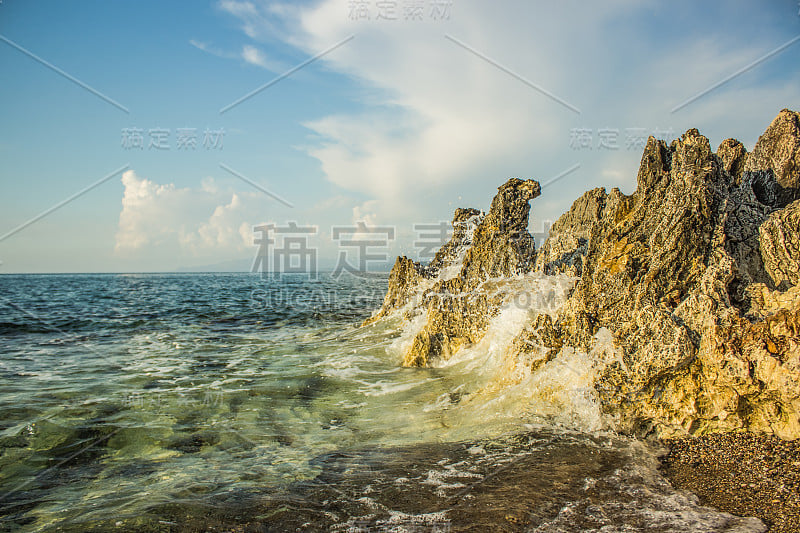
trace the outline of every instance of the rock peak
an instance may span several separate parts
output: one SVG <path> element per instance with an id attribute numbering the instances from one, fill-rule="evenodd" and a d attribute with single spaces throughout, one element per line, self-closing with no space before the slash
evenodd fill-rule
<path id="1" fill-rule="evenodd" d="M 427 269 L 406 258 L 397 259 L 381 314 L 400 308 L 417 328 L 402 364 L 426 367 L 480 341 L 503 309 L 547 275 L 566 275 L 565 295 L 556 308 L 526 307 L 521 320 L 501 325 L 513 340 L 494 351 L 506 372 L 500 379 L 503 384 L 517 383 L 554 359 L 579 352 L 592 359 L 597 374 L 591 387 L 615 429 L 629 433 L 664 436 L 738 430 L 772 433 L 785 438 L 800 438 L 800 198 L 800 114 L 785 109 L 773 120 L 750 154 L 735 139 L 725 139 L 714 154 L 707 139 L 694 127 L 669 144 L 650 136 L 643 152 L 635 192 L 628 196 L 616 190 L 595 189 L 583 194 L 555 224 L 538 254 L 527 228 L 531 200 L 542 193 L 537 181 L 512 178 L 499 187 L 486 216 L 467 208 L 455 211 L 453 237 Z"/>
<path id="2" fill-rule="evenodd" d="M 788 192 L 786 200 L 791 201 L 800 197 L 800 113 L 784 108 L 775 118 L 767 129 L 759 138 L 752 152 L 747 159 L 744 170 L 752 172 L 766 171 L 771 172 L 779 185 Z"/>
<path id="3" fill-rule="evenodd" d="M 416 302 L 417 308 L 408 309 L 407 313 L 426 312 L 427 320 L 421 331 L 417 334 L 404 358 L 405 366 L 425 366 L 437 359 L 445 359 L 466 344 L 478 341 L 485 332 L 490 318 L 499 311 L 499 302 L 476 289 L 489 279 L 509 277 L 532 270 L 535 257 L 534 239 L 527 230 L 530 207 L 529 202 L 541 194 L 541 187 L 537 181 L 512 178 L 500 186 L 486 216 L 476 209 L 458 208 L 453 215 L 453 236 L 437 253 L 429 265 L 422 265 L 404 257 L 399 257 L 390 274 L 389 287 L 382 308 L 364 324 L 368 324 L 396 310 L 408 308 L 409 302 Z"/>

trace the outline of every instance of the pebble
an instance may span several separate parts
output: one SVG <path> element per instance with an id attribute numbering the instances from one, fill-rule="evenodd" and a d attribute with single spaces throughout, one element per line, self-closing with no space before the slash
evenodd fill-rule
<path id="1" fill-rule="evenodd" d="M 785 441 L 772 435 L 756 435 L 748 433 L 726 433 L 667 440 L 663 442 L 669 450 L 662 460 L 662 470 L 674 487 L 692 492 L 697 495 L 702 504 L 739 516 L 753 516 L 762 520 L 769 528 L 770 533 L 800 532 L 800 493 L 794 487 L 800 487 L 800 441 Z"/>

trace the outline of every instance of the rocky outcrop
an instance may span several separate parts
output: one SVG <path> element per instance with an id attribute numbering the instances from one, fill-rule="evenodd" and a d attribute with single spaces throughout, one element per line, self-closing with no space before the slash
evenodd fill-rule
<path id="1" fill-rule="evenodd" d="M 479 210 L 470 208 L 457 208 L 452 221 L 453 234 L 450 240 L 438 250 L 433 259 L 427 267 L 425 276 L 430 278 L 438 276 L 444 269 L 450 267 L 456 268 L 463 262 L 463 255 L 471 245 L 475 229 L 484 216 Z"/>
<path id="2" fill-rule="evenodd" d="M 738 185 L 741 181 L 741 177 L 747 158 L 747 152 L 743 144 L 737 140 L 730 138 L 723 141 L 719 146 L 716 152 L 722 163 L 724 171 L 732 177 Z"/>
<path id="3" fill-rule="evenodd" d="M 412 298 L 416 293 L 422 278 L 423 267 L 418 263 L 404 256 L 397 257 L 397 259 L 391 271 L 389 279 L 389 286 L 382 306 L 379 311 L 365 321 L 363 325 L 369 325 L 386 316 L 395 310 L 400 309 L 412 302 Z"/>
<path id="4" fill-rule="evenodd" d="M 783 193 L 781 200 L 783 206 L 798 198 L 798 191 L 800 191 L 800 113 L 784 109 L 777 115 L 763 135 L 761 135 L 753 151 L 747 158 L 744 170 L 752 172 L 769 171 L 774 175 L 775 180 Z"/>
<path id="5" fill-rule="evenodd" d="M 767 273 L 775 285 L 784 288 L 800 284 L 800 278 L 798 274 L 800 270 L 800 235 L 797 230 L 800 226 L 800 200 L 794 202 L 782 210 L 774 213 L 759 227 L 759 234 L 760 254 Z"/>
<path id="6" fill-rule="evenodd" d="M 424 313 L 426 317 L 423 327 L 415 336 L 402 364 L 408 366 L 425 366 L 436 360 L 446 359 L 461 348 L 477 341 L 484 335 L 490 319 L 496 314 L 503 299 L 497 291 L 487 290 L 484 283 L 496 278 L 502 279 L 532 270 L 535 256 L 534 240 L 528 231 L 529 201 L 541 194 L 539 182 L 514 178 L 499 188 L 488 212 L 485 216 L 475 209 L 457 209 L 453 219 L 453 236 L 439 251 L 429 265 L 422 266 L 404 257 L 398 258 L 390 274 L 389 287 L 382 308 L 364 324 L 368 324 L 404 306 L 412 299 L 420 303 L 408 313 Z"/>
<path id="7" fill-rule="evenodd" d="M 528 231 L 530 201 L 542 194 L 538 181 L 513 178 L 499 188 L 488 213 L 475 230 L 472 240 L 472 244 L 467 251 L 459 277 L 464 280 L 469 287 L 475 287 L 487 279 L 498 277 L 506 277 L 530 271 L 535 257 L 535 247 L 533 238 Z"/>
<path id="8" fill-rule="evenodd" d="M 422 296 L 426 322 L 415 337 L 402 363 L 407 366 L 426 366 L 435 360 L 447 359 L 460 349 L 481 339 L 485 333 L 491 318 L 496 315 L 503 300 L 503 294 L 484 285 L 494 278 L 506 278 L 531 270 L 535 256 L 534 240 L 528 231 L 529 201 L 541 194 L 539 182 L 514 178 L 499 188 L 488 213 L 478 222 L 469 238 L 463 240 L 462 253 L 453 254 L 454 259 L 441 265 L 433 273 L 448 271 L 455 276 L 440 276 Z M 454 222 L 459 219 L 460 212 L 456 211 Z M 453 240 L 460 237 L 456 230 Z"/>
<path id="9" fill-rule="evenodd" d="M 587 192 L 574 202 L 570 210 L 559 218 L 552 226 L 547 240 L 537 254 L 534 269 L 551 275 L 562 273 L 580 277 L 583 269 L 583 260 L 586 255 L 589 238 L 595 225 L 608 218 L 608 214 L 615 211 L 618 206 L 626 197 L 615 187 L 609 195 L 603 188 L 597 188 Z"/>
<path id="10" fill-rule="evenodd" d="M 669 145 L 651 137 L 644 151 L 633 195 L 596 188 L 582 195 L 555 224 L 538 254 L 527 231 L 529 201 L 541 192 L 536 181 L 511 180 L 500 188 L 488 214 L 480 220 L 470 238 L 457 232 L 432 269 L 398 258 L 382 311 L 406 304 L 409 287 L 421 297 L 418 312 L 426 314 L 425 324 L 405 356 L 404 365 L 427 365 L 481 339 L 505 298 L 495 288 L 522 273 L 565 274 L 580 277 L 567 302 L 552 316 L 534 312 L 508 350 L 508 360 L 532 372 L 567 349 L 598 358 L 594 392 L 604 411 L 621 431 L 666 436 L 743 429 L 791 438 L 800 437 L 800 199 L 798 153 L 800 134 L 798 114 L 784 109 L 772 123 L 749 155 L 740 142 L 728 138 L 713 152 L 706 137 L 693 128 Z M 597 349 L 599 336 L 612 340 Z M 454 223 L 466 216 L 457 211 Z"/>
<path id="11" fill-rule="evenodd" d="M 794 323 L 798 301 L 773 297 L 781 269 L 795 270 L 788 233 L 799 234 L 788 210 L 774 211 L 780 205 L 775 196 L 763 193 L 777 184 L 770 170 L 740 170 L 742 160 L 752 161 L 734 140 L 722 144 L 722 156 L 712 153 L 707 139 L 692 129 L 669 146 L 651 137 L 644 152 L 634 194 L 622 200 L 594 224 L 587 247 L 581 280 L 559 315 L 562 343 L 588 352 L 600 327 L 612 331 L 622 359 L 604 367 L 596 386 L 606 412 L 616 418 L 619 429 L 631 432 L 672 435 L 744 428 L 789 437 L 800 436 L 800 339 Z M 755 288 L 761 290 L 758 318 L 752 309 Z M 764 267 L 775 262 L 781 267 Z M 779 246 L 786 252 L 773 252 Z"/>

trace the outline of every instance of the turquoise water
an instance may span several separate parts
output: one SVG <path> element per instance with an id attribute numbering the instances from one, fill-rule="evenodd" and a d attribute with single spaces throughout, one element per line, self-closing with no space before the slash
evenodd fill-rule
<path id="1" fill-rule="evenodd" d="M 607 531 L 760 531 L 758 521 L 739 519 L 698 506 L 691 495 L 676 493 L 657 472 L 656 449 L 609 432 L 579 379 L 559 367 L 512 381 L 500 358 L 525 310 L 512 310 L 496 320 L 486 339 L 443 368 L 402 369 L 402 350 L 418 326 L 395 315 L 363 329 L 358 325 L 381 304 L 388 276 L 305 279 L 301 276 L 264 277 L 254 274 L 0 275 L 0 531 L 577 531 L 603 528 Z M 543 278 L 535 290 L 558 286 Z"/>

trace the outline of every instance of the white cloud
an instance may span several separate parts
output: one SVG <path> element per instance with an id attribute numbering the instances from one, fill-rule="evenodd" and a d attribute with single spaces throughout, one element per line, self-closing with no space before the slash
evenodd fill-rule
<path id="1" fill-rule="evenodd" d="M 302 13 L 302 31 L 295 34 L 295 43 L 313 54 L 354 33 L 356 38 L 324 58 L 334 69 L 354 76 L 383 98 L 384 105 L 359 114 L 331 115 L 305 124 L 323 139 L 310 150 L 332 182 L 348 190 L 365 193 L 387 204 L 406 202 L 423 191 L 481 179 L 503 182 L 507 167 L 543 181 L 579 161 L 582 169 L 567 180 L 583 180 L 580 190 L 599 184 L 608 155 L 594 151 L 576 152 L 569 147 L 569 130 L 576 127 L 625 129 L 636 127 L 673 129 L 678 136 L 700 118 L 708 131 L 731 125 L 737 120 L 731 110 L 758 105 L 759 115 L 748 114 L 750 128 L 759 134 L 781 106 L 775 103 L 797 101 L 799 86 L 788 83 L 779 89 L 742 77 L 679 113 L 671 114 L 669 109 L 780 43 L 767 36 L 745 41 L 721 27 L 707 26 L 698 34 L 687 32 L 666 43 L 648 35 L 664 24 L 655 3 L 620 1 L 577 7 L 568 3 L 505 2 L 502 7 L 487 2 L 456 2 L 448 24 L 375 21 L 357 24 L 349 20 L 343 2 L 328 0 Z M 445 33 L 582 111 L 579 115 L 482 58 L 444 37 Z M 622 144 L 615 174 L 606 174 L 611 186 L 636 179 L 628 159 L 638 163 L 640 152 L 625 152 Z"/>
<path id="2" fill-rule="evenodd" d="M 241 58 L 248 63 L 277 73 L 283 71 L 287 70 L 285 66 L 278 62 L 270 60 L 261 50 L 251 45 L 244 45 L 241 54 Z"/>
<path id="3" fill-rule="evenodd" d="M 378 225 L 378 218 L 375 211 L 379 206 L 379 202 L 375 200 L 371 200 L 359 205 L 357 205 L 352 208 L 353 217 L 352 222 L 357 225 L 360 221 L 361 222 L 368 227 L 373 227 Z"/>
<path id="4" fill-rule="evenodd" d="M 203 42 L 198 41 L 194 39 L 190 39 L 189 43 L 193 46 L 203 51 L 209 51 L 209 48 L 207 44 Z"/>
<path id="5" fill-rule="evenodd" d="M 262 50 L 252 45 L 248 44 L 243 45 L 241 51 L 237 53 L 229 52 L 216 47 L 206 42 L 190 39 L 189 44 L 202 51 L 217 57 L 227 59 L 235 59 L 242 60 L 246 63 L 252 65 L 274 72 L 281 72 L 286 70 L 286 66 L 279 62 L 269 59 Z"/>
<path id="6" fill-rule="evenodd" d="M 262 206 L 255 193 L 222 192 L 212 178 L 204 178 L 201 189 L 179 188 L 172 184 L 162 185 L 148 179 L 138 177 L 132 169 L 122 175 L 124 190 L 115 247 L 116 252 L 121 254 L 144 253 L 154 250 L 171 250 L 174 257 L 215 255 L 222 252 L 227 253 L 243 252 L 253 246 L 252 225 L 259 220 Z"/>
<path id="7" fill-rule="evenodd" d="M 234 17 L 240 21 L 242 31 L 252 39 L 279 39 L 283 40 L 287 38 L 285 31 L 287 21 L 294 20 L 301 8 L 289 2 L 283 3 L 272 1 L 267 2 L 263 1 L 256 2 L 233 0 L 221 0 L 218 4 L 219 9 Z"/>
<path id="8" fill-rule="evenodd" d="M 217 57 L 229 59 L 238 58 L 237 54 L 233 54 L 225 51 L 211 44 L 193 39 L 190 39 L 189 42 L 190 45 L 202 51 Z"/>
<path id="9" fill-rule="evenodd" d="M 209 218 L 200 224 L 196 231 L 179 232 L 179 241 L 181 245 L 191 250 L 195 253 L 210 250 L 231 248 L 241 250 L 252 243 L 252 228 L 247 236 L 240 232 L 241 225 L 251 229 L 252 225 L 242 221 L 242 210 L 243 206 L 240 196 L 234 193 L 229 204 L 217 206 Z"/>
<path id="10" fill-rule="evenodd" d="M 319 161 L 326 178 L 345 192 L 368 197 L 353 209 L 353 216 L 388 224 L 450 217 L 436 208 L 443 200 L 463 196 L 459 204 L 485 207 L 495 188 L 511 175 L 546 181 L 580 162 L 580 169 L 545 190 L 545 196 L 534 203 L 533 218 L 555 219 L 584 191 L 598 185 L 632 191 L 642 150 L 625 147 L 626 128 L 670 131 L 676 136 L 696 126 L 715 143 L 731 135 L 754 140 L 780 109 L 800 100 L 800 84 L 793 70 L 779 84 L 768 81 L 760 65 L 674 114 L 672 108 L 786 41 L 768 30 L 744 39 L 731 27 L 775 24 L 776 16 L 763 14 L 763 6 L 743 4 L 734 13 L 723 3 L 704 8 L 686 2 L 678 17 L 672 7 L 655 1 L 613 0 L 600 4 L 548 3 L 520 0 L 498 3 L 456 0 L 448 22 L 423 22 L 376 20 L 374 10 L 370 21 L 351 21 L 347 2 L 328 0 L 290 8 L 284 3 L 265 2 L 223 3 L 238 18 L 248 36 L 278 35 L 311 56 L 354 34 L 355 38 L 320 59 L 329 69 L 349 75 L 362 86 L 362 111 L 332 113 L 304 123 L 317 137 L 305 150 Z M 590 128 L 594 135 L 592 149 L 576 150 L 569 143 L 572 128 Z M 597 129 L 618 130 L 620 147 L 610 152 L 597 148 Z M 580 115 L 543 93 L 547 92 L 581 110 Z M 276 32 L 276 18 L 284 22 Z M 445 35 L 464 43 L 470 51 Z"/>
<path id="11" fill-rule="evenodd" d="M 252 2 L 231 0 L 224 0 L 219 3 L 219 7 L 223 10 L 231 14 L 244 21 L 242 28 L 245 33 L 250 37 L 255 37 L 258 33 L 258 28 L 262 25 L 263 21 L 259 14 L 258 10 Z"/>
<path id="12" fill-rule="evenodd" d="M 285 227 L 292 221 L 301 227 L 317 226 L 317 233 L 309 236 L 308 245 L 318 250 L 321 264 L 331 268 L 339 252 L 338 243 L 331 240 L 331 228 L 335 225 L 354 225 L 359 219 L 375 223 L 374 202 L 370 201 L 360 204 L 353 198 L 337 195 L 305 207 L 287 208 L 262 192 L 254 190 L 234 190 L 225 182 L 209 177 L 203 178 L 197 188 L 177 186 L 173 184 L 160 184 L 150 179 L 138 176 L 132 169 L 122 175 L 124 190 L 116 235 L 115 254 L 131 265 L 148 265 L 143 268 L 169 270 L 178 267 L 216 264 L 231 259 L 254 258 L 259 249 L 254 243 L 254 226 L 268 224 Z M 241 185 L 234 179 L 233 186 Z"/>
<path id="13" fill-rule="evenodd" d="M 172 204 L 184 203 L 187 190 L 176 190 L 174 185 L 160 185 L 146 179 L 139 179 L 133 170 L 127 170 L 121 178 L 124 190 L 115 247 L 117 251 L 138 249 L 154 242 L 158 243 L 174 230 L 163 224 L 160 215 Z"/>
<path id="14" fill-rule="evenodd" d="M 266 59 L 260 50 L 250 45 L 244 45 L 242 52 L 242 58 L 248 63 L 266 68 Z"/>

